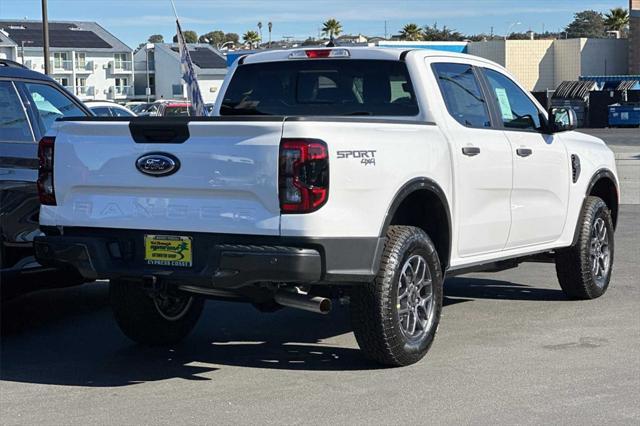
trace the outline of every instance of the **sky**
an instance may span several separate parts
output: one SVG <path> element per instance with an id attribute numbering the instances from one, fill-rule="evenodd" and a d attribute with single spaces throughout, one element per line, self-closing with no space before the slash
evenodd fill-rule
<path id="1" fill-rule="evenodd" d="M 396 34 L 407 23 L 415 23 L 421 26 L 437 23 L 467 34 L 490 33 L 492 26 L 495 34 L 505 34 L 510 26 L 513 31 L 558 31 L 570 22 L 575 12 L 590 9 L 604 12 L 614 7 L 628 7 L 628 0 L 248 0 L 174 0 L 183 30 L 194 30 L 200 35 L 217 29 L 242 34 L 248 30 L 255 30 L 259 20 L 264 24 L 263 39 L 267 39 L 267 22 L 273 22 L 273 40 L 289 36 L 298 39 L 318 36 L 322 21 L 333 17 L 342 22 L 344 34 L 364 34 L 370 36 L 385 36 L 385 22 L 388 35 Z M 48 0 L 49 20 L 70 20 L 95 21 L 131 47 L 135 47 L 153 34 L 162 34 L 167 41 L 175 34 L 175 20 L 170 0 Z M 0 0 L 0 19 L 41 19 L 41 0 Z"/>

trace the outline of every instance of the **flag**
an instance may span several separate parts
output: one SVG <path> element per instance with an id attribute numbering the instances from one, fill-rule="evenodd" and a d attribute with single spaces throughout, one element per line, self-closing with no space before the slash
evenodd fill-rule
<path id="1" fill-rule="evenodd" d="M 177 35 L 179 48 L 181 67 L 183 75 L 182 78 L 187 85 L 187 95 L 192 107 L 195 116 L 206 116 L 203 100 L 192 61 L 188 49 L 187 45 L 178 20 L 176 20 L 177 28 Z"/>

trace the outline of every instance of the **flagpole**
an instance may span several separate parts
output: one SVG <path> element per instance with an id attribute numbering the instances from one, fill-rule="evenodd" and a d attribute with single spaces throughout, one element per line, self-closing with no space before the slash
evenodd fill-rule
<path id="1" fill-rule="evenodd" d="M 178 27 L 178 32 L 180 32 L 179 19 L 175 5 L 174 1 L 172 0 L 170 0 L 170 2 L 172 6 Z M 187 108 L 187 115 L 190 116 L 190 108 Z M 178 38 L 181 37 L 180 33 L 179 35 L 178 33 Z M 178 39 L 179 45 L 180 43 L 180 39 Z"/>
<path id="2" fill-rule="evenodd" d="M 176 18 L 176 20 L 179 20 L 176 8 L 173 0 L 170 0 L 174 13 L 174 14 Z"/>

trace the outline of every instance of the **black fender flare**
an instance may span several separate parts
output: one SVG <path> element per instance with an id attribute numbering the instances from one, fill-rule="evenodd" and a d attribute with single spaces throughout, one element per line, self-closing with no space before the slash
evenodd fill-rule
<path id="1" fill-rule="evenodd" d="M 619 198 L 620 193 L 617 181 L 615 176 L 613 172 L 606 168 L 601 168 L 594 173 L 591 178 L 586 188 L 577 223 L 575 224 L 574 233 L 571 246 L 575 246 L 578 240 L 579 234 L 579 224 L 581 220 L 582 214 L 586 200 L 589 195 L 598 181 L 603 178 L 607 178 L 612 181 L 616 190 L 616 196 Z M 614 218 L 614 226 L 617 222 L 617 218 Z"/>
<path id="2" fill-rule="evenodd" d="M 416 177 L 404 184 L 396 193 L 388 209 L 382 226 L 379 235 L 381 237 L 385 237 L 388 228 L 397 210 L 402 203 L 408 196 L 417 191 L 426 190 L 436 195 L 444 207 L 447 218 L 448 231 L 449 235 L 447 259 L 443 259 L 445 264 L 448 266 L 451 256 L 453 232 L 451 216 L 451 212 L 448 200 L 445 193 L 440 186 L 432 179 L 425 177 Z"/>

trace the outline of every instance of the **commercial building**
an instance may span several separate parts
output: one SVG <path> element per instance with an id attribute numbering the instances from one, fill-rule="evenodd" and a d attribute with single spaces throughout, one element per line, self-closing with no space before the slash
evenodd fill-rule
<path id="1" fill-rule="evenodd" d="M 147 44 L 134 54 L 135 86 L 134 92 L 136 99 L 147 99 L 146 89 L 148 80 L 150 89 L 149 98 L 153 100 L 166 99 L 187 99 L 186 85 L 182 79 L 182 75 L 178 45 L 169 43 Z M 227 73 L 227 59 L 210 45 L 205 43 L 187 44 L 192 59 L 204 101 L 209 102 L 214 102 L 217 96 L 218 91 Z"/>
<path id="2" fill-rule="evenodd" d="M 50 43 L 50 75 L 69 90 L 84 100 L 96 99 L 103 100 L 124 101 L 132 96 L 133 73 L 132 50 L 126 45 L 95 22 L 59 21 L 51 21 L 49 25 Z M 44 62 L 42 28 L 42 21 L 16 20 L 0 20 L 0 57 L 16 61 L 35 71 L 44 72 Z"/>
<path id="3" fill-rule="evenodd" d="M 512 72 L 527 89 L 533 91 L 553 90 L 564 81 L 573 81 L 584 75 L 617 75 L 626 74 L 628 70 L 628 39 L 598 39 L 576 38 L 574 39 L 540 40 L 497 40 L 469 43 L 467 50 L 469 54 L 480 56 L 497 62 Z"/>

